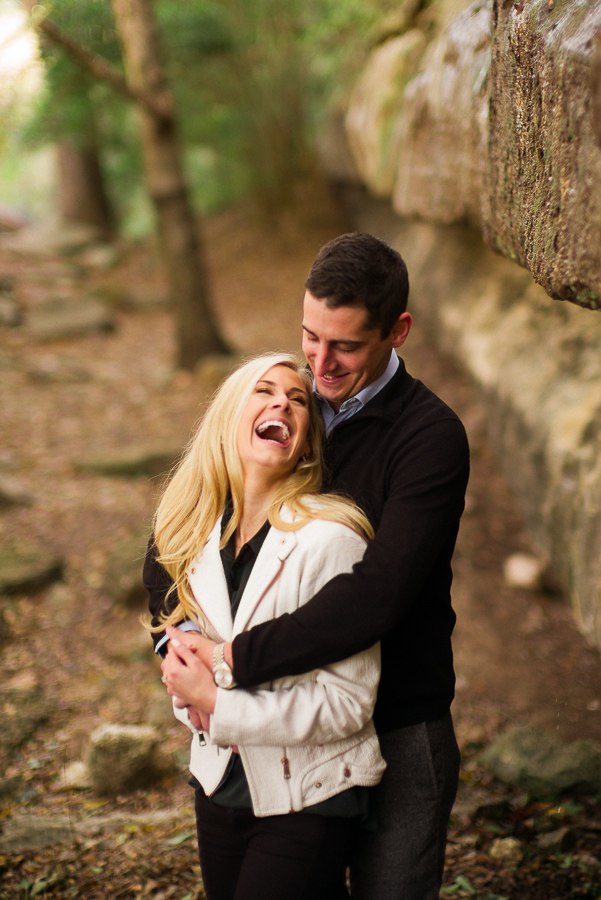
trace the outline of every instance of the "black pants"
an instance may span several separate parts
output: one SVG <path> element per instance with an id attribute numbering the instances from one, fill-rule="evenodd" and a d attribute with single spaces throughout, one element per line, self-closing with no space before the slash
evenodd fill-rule
<path id="1" fill-rule="evenodd" d="M 208 900 L 348 900 L 345 876 L 349 856 L 354 819 L 299 813 L 258 818 L 249 810 L 229 809 L 212 804 L 202 790 L 196 790 L 195 805 L 200 862 L 204 886 Z"/>

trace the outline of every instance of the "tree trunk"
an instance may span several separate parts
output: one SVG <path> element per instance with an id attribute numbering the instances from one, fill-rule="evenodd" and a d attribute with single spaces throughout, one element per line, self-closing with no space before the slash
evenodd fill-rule
<path id="1" fill-rule="evenodd" d="M 57 160 L 59 191 L 58 199 L 61 217 L 66 220 L 81 222 L 95 226 L 107 239 L 111 236 L 114 224 L 110 206 L 104 186 L 103 176 L 96 148 L 90 147 L 83 149 L 68 141 L 62 141 L 57 146 Z"/>
<path id="2" fill-rule="evenodd" d="M 178 366 L 191 370 L 200 357 L 209 353 L 227 352 L 228 348 L 218 329 L 209 301 L 208 278 L 200 230 L 192 209 L 184 176 L 173 106 L 160 61 L 158 38 L 150 0 L 110 0 L 123 49 L 128 84 L 133 88 L 155 98 L 162 113 L 139 104 L 142 133 L 141 138 L 147 188 L 156 209 L 161 243 L 167 269 L 173 305 L 177 312 Z"/>

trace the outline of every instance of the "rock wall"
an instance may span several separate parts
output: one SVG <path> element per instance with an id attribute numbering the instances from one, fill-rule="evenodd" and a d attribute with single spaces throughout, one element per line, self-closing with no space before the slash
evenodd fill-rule
<path id="1" fill-rule="evenodd" d="M 601 147 L 596 135 L 592 112 L 593 98 L 592 63 L 601 34 L 601 2 L 567 3 L 563 0 L 520 0 L 516 7 L 497 3 L 493 7 L 487 166 L 483 196 L 483 224 L 485 239 L 496 250 L 530 269 L 536 281 L 553 297 L 593 309 L 601 307 Z"/>
<path id="2" fill-rule="evenodd" d="M 348 141 L 361 179 L 381 202 L 364 205 L 358 227 L 380 234 L 402 252 L 410 268 L 413 311 L 429 325 L 442 347 L 455 356 L 479 385 L 488 408 L 491 438 L 522 506 L 530 531 L 572 600 L 578 625 L 601 647 L 601 316 L 596 310 L 601 307 L 601 3 L 596 0 L 530 0 L 477 2 L 457 11 L 457 0 L 429 4 L 405 3 L 397 32 L 386 36 L 374 50 L 353 92 L 346 120 Z"/>

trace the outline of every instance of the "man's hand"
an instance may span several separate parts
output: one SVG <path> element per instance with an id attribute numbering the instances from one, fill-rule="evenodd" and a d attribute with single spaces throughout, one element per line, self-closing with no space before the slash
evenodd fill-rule
<path id="1" fill-rule="evenodd" d="M 197 650 L 199 641 L 212 647 L 212 643 L 194 633 L 182 633 L 177 629 L 169 627 L 167 631 L 170 638 L 169 649 L 162 663 L 163 680 L 170 695 L 177 698 L 177 705 L 192 707 L 198 712 L 213 713 L 215 705 L 217 688 L 214 682 L 212 672 L 212 648 L 210 654 L 208 666 L 204 664 L 201 654 L 206 656 L 206 647 L 205 652 Z"/>

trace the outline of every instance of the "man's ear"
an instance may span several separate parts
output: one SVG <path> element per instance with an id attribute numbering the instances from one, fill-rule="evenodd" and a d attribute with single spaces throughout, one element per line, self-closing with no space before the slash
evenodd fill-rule
<path id="1" fill-rule="evenodd" d="M 404 312 L 399 317 L 395 323 L 391 331 L 392 345 L 393 348 L 398 348 L 402 346 L 408 336 L 412 323 L 412 318 L 409 312 Z"/>

